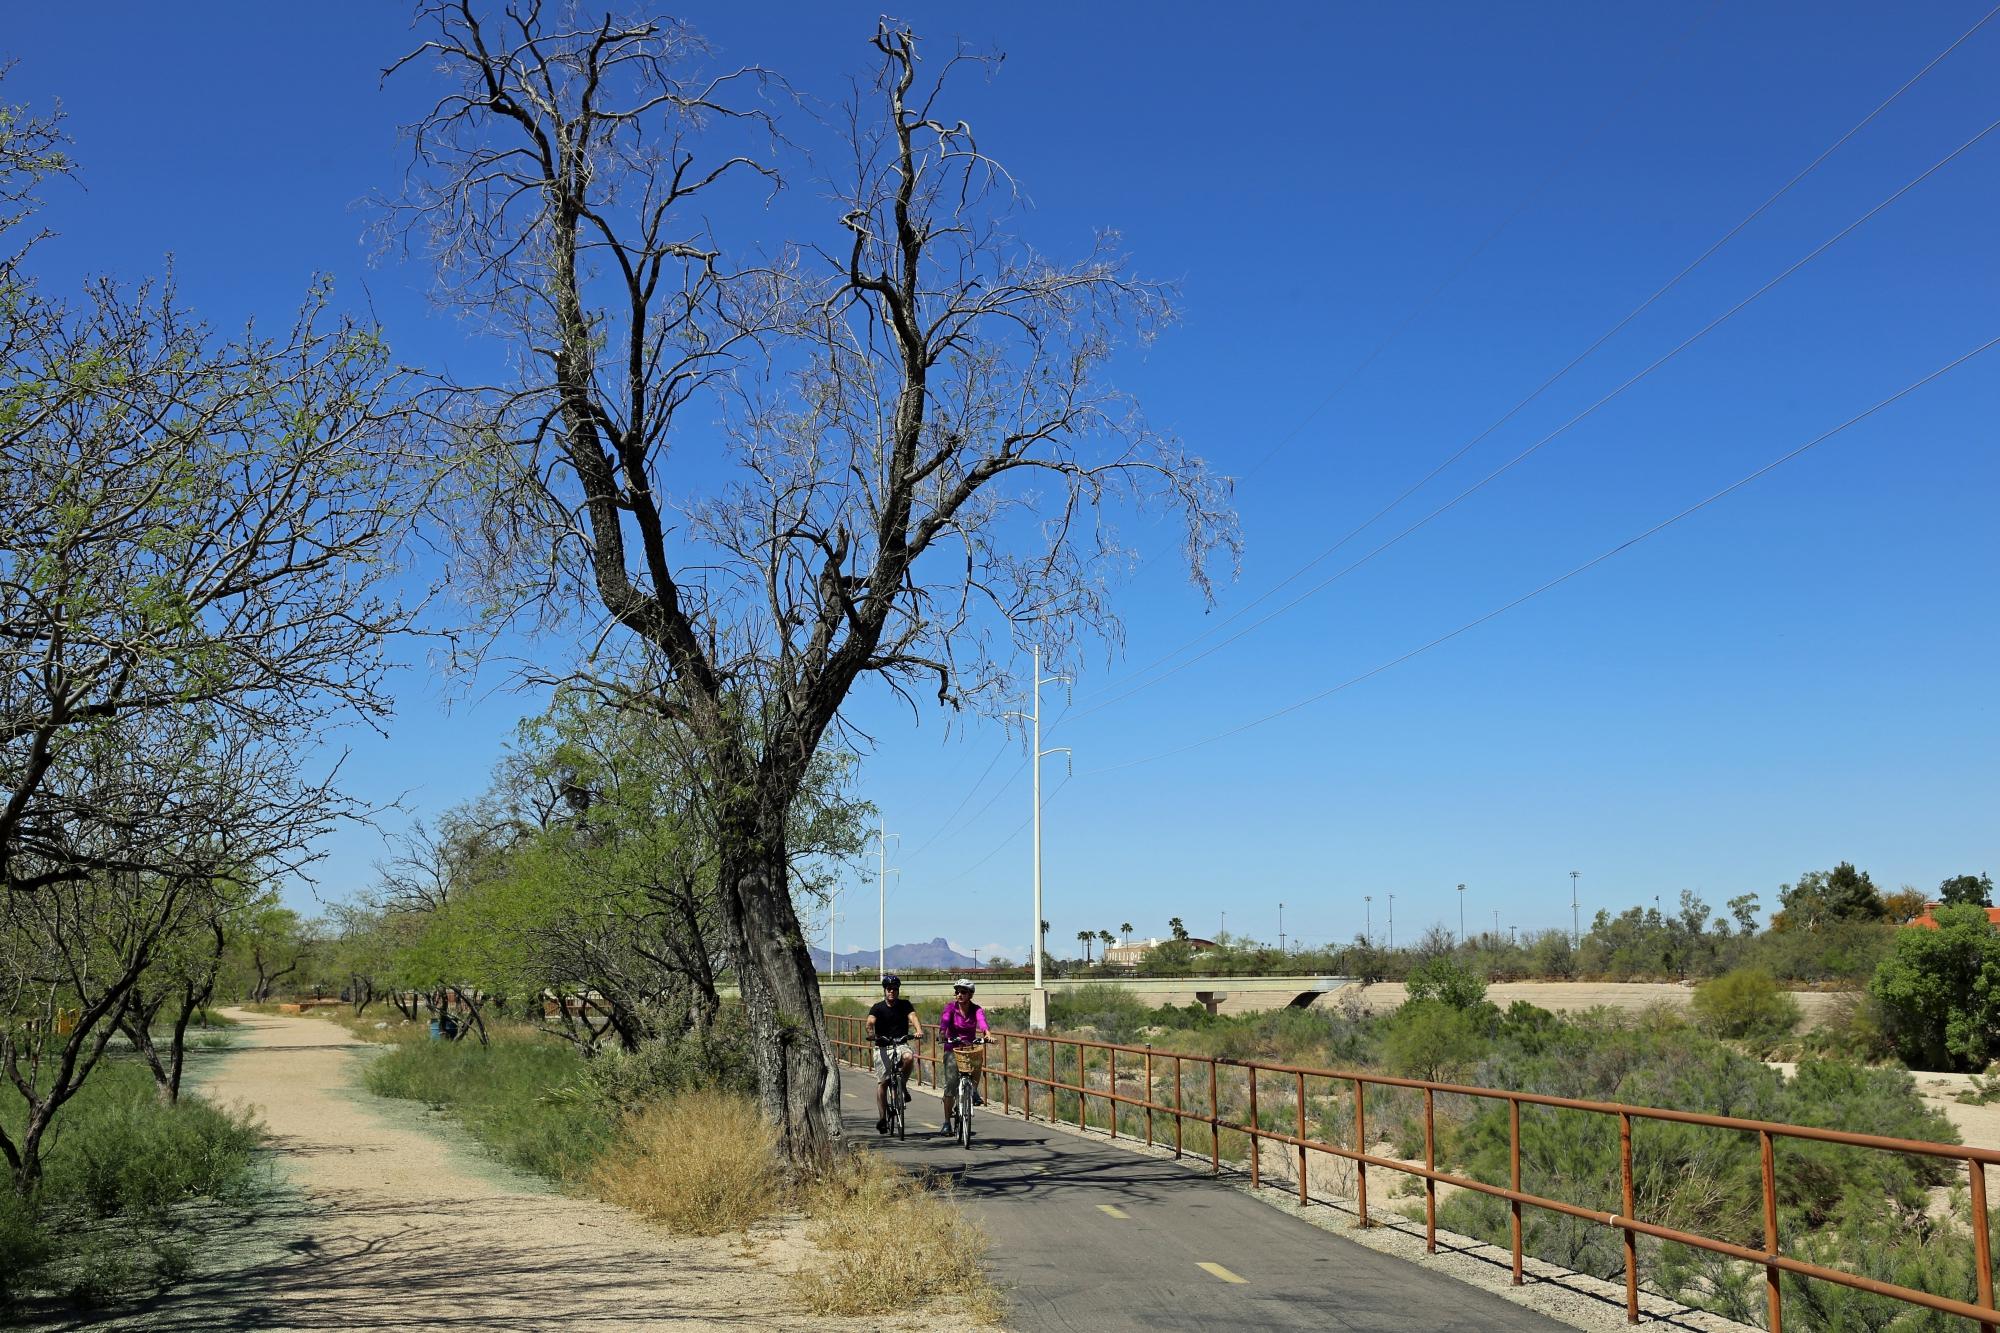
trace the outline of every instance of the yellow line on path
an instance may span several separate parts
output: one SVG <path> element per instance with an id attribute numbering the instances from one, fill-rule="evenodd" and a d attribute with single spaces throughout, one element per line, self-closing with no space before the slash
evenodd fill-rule
<path id="1" fill-rule="evenodd" d="M 1245 1284 L 1246 1280 L 1220 1264 L 1209 1262 L 1200 1262 L 1198 1266 L 1215 1277 L 1226 1282 L 1234 1284 Z"/>
<path id="2" fill-rule="evenodd" d="M 1104 1204 L 1097 1205 L 1098 1210 L 1113 1218 L 1124 1220 L 1129 1220 L 1129 1214 L 1114 1205 Z"/>

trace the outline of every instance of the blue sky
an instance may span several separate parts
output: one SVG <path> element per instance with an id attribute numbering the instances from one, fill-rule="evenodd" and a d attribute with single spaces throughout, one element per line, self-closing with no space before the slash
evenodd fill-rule
<path id="1" fill-rule="evenodd" d="M 1059 256 L 1116 226 L 1142 272 L 1182 283 L 1185 322 L 1116 377 L 1240 485 L 1244 573 L 1208 615 L 1178 570 L 1170 528 L 1128 527 L 1147 558 L 1121 591 L 1126 651 L 1090 654 L 1053 743 L 1075 748 L 1075 772 L 1048 804 L 1045 861 L 1053 934 L 1167 921 L 1275 937 L 1280 900 L 1289 936 L 1347 938 L 1394 892 L 1398 937 L 1455 917 L 1462 882 L 1470 925 L 1566 925 L 1572 868 L 1587 911 L 1699 891 L 1713 904 L 1849 858 L 1889 887 L 2000 866 L 1995 707 L 1999 350 L 1979 359 L 1639 547 L 1450 643 L 1271 724 L 1157 761 L 1130 764 L 1262 716 L 1406 653 L 1597 555 L 2000 333 L 2000 132 L 1980 143 L 1713 333 L 1434 523 L 1260 630 L 1135 695 L 1084 715 L 1131 676 L 1291 573 L 1488 425 L 1711 243 L 1975 22 L 1985 6 L 1262 6 L 1232 24 L 1193 4 L 963 6 L 925 29 L 936 51 L 953 35 L 1008 58 L 953 106 L 1028 189 L 1027 239 Z M 96 270 L 136 279 L 173 258 L 183 296 L 217 325 L 286 318 L 315 271 L 375 308 L 403 360 L 473 366 L 491 354 L 425 306 L 421 265 L 370 263 L 361 198 L 398 184 L 398 133 L 431 91 L 422 74 L 378 87 L 378 72 L 411 41 L 397 5 L 262 7 L 123 7 L 110 17 L 39 6 L 9 22 L 7 100 L 66 105 L 84 188 L 53 191 L 43 279 L 61 288 Z M 1567 421 L 1960 145 L 1999 115 L 2000 21 L 1996 19 L 1632 326 L 1320 571 L 1329 573 Z M 911 714 L 866 694 L 854 717 L 879 739 L 862 784 L 903 838 L 888 935 L 1021 953 L 1028 927 L 1027 784 L 1019 746 L 991 722 Z M 490 681 L 441 683 L 412 648 L 391 737 L 350 736 L 356 788 L 431 812 L 477 793 L 515 718 L 539 705 Z M 809 94 L 834 98 L 864 68 L 873 9 L 804 4 L 684 8 L 729 60 L 770 65 Z M 354 829 L 330 843 L 319 893 L 334 898 L 367 884 L 380 838 Z M 844 950 L 876 935 L 873 875 L 842 900 Z M 808 186 L 776 205 L 772 218 L 824 226 Z"/>

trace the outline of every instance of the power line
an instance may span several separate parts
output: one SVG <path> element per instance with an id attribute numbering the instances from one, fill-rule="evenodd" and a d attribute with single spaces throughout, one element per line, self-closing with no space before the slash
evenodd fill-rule
<path id="1" fill-rule="evenodd" d="M 1027 830 L 1032 821 L 1032 815 L 1020 822 L 1005 838 L 977 860 L 949 879 L 940 882 L 935 887 L 939 889 L 947 888 L 962 881 L 1010 845 Z M 1041 805 L 1044 810 L 1067 785 L 1073 775 L 1068 774 L 1042 799 Z"/>
<path id="2" fill-rule="evenodd" d="M 1002 743 L 976 781 L 968 790 L 957 806 L 938 827 L 936 831 L 913 852 L 908 854 L 910 860 L 916 859 L 942 836 L 982 786 L 1000 759 L 1010 747 L 1012 739 L 1003 739 Z"/>
<path id="3" fill-rule="evenodd" d="M 1753 482 L 2000 344 L 2000 337 L 1995 337 L 1696 503 L 1534 589 L 1414 649 L 1336 685 L 1238 726 L 1166 751 L 1088 771 L 1082 776 L 1095 776 L 1172 757 L 1242 733 L 1285 716 L 1370 679 L 1435 648 L 1579 576 Z"/>
<path id="4" fill-rule="evenodd" d="M 1994 121 L 1745 297 L 1594 402 L 1390 538 L 1274 610 L 1147 681 L 1078 712 L 1084 717 L 1130 698 L 1222 650 L 1298 606 L 1398 544 L 1508 472 L 1620 396 L 1796 273 L 2000 127 L 2000 120 Z M 1316 564 L 1375 521 L 1373 517 L 1257 600 L 1263 600 Z"/>
<path id="5" fill-rule="evenodd" d="M 1514 208 L 1473 247 L 1388 334 L 1245 472 L 1239 481 L 1246 483 L 1256 475 L 1367 370 L 1480 256 L 1570 168 L 1639 97 L 1661 78 L 1671 61 L 1721 6 L 1717 0 L 1675 42 L 1649 78 L 1635 84 L 1623 100 L 1516 204 Z"/>
<path id="6" fill-rule="evenodd" d="M 1330 557 L 1525 409 L 1669 292 L 1805 179 L 1864 128 L 1869 125 L 2000 12 L 1997 4 L 1904 82 L 1798 172 L 1676 274 L 1506 412 L 1367 519 L 1276 584 L 1185 643 L 1130 674 L 1124 683 L 1129 684 L 1225 629 Z M 1190 663 L 1184 663 L 1154 680 L 1143 682 L 1128 690 L 1116 682 L 1105 688 L 1122 690 L 1117 696 L 1083 710 L 1083 717 L 1167 678 Z"/>

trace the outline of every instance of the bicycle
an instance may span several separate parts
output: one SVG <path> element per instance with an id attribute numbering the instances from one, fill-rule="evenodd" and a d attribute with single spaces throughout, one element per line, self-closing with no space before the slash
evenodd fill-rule
<path id="1" fill-rule="evenodd" d="M 981 1038 L 974 1042 L 949 1049 L 955 1066 L 954 1085 L 947 1089 L 946 1102 L 952 1131 L 962 1148 L 970 1150 L 971 1122 L 976 1101 L 977 1080 L 983 1072 L 985 1039 Z"/>
<path id="2" fill-rule="evenodd" d="M 906 1109 L 908 1101 L 908 1090 L 901 1068 L 900 1050 L 905 1043 L 899 1040 L 877 1039 L 876 1044 L 879 1067 L 876 1075 L 888 1089 L 885 1098 L 886 1117 L 889 1123 L 889 1131 L 898 1140 L 904 1139 L 906 1131 Z"/>

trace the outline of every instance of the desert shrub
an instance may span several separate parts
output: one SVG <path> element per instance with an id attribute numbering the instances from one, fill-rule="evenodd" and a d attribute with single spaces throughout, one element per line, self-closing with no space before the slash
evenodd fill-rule
<path id="1" fill-rule="evenodd" d="M 417 1101 L 450 1115 L 507 1164 L 554 1180 L 570 1180 L 585 1174 L 613 1137 L 618 1116 L 608 1104 L 578 1093 L 575 1085 L 582 1072 L 576 1052 L 546 1041 L 497 1039 L 490 1046 L 428 1041 L 395 1045 L 368 1066 L 365 1086 L 379 1096 Z"/>
<path id="2" fill-rule="evenodd" d="M 1699 1025 L 1712 1035 L 1730 1039 L 1771 1041 L 1792 1032 L 1802 1016 L 1797 1001 L 1780 989 L 1769 973 L 1760 968 L 1745 966 L 1697 986 L 1691 1003 Z"/>
<path id="3" fill-rule="evenodd" d="M 777 1132 L 748 1096 L 730 1091 L 707 1089 L 680 1093 L 629 1116 L 621 1126 L 615 1147 L 599 1161 L 591 1177 L 594 1192 L 682 1235 L 706 1236 L 742 1230 L 773 1212 L 782 1198 L 782 1181 L 777 1155 Z"/>
<path id="4" fill-rule="evenodd" d="M 1064 991 L 1052 992 L 1049 999 L 1051 1028 L 1060 1031 L 1073 1031 L 1085 1027 L 1093 1029 L 1101 1040 L 1125 1044 L 1136 1039 L 1150 1020 L 1150 1012 L 1143 1002 L 1124 989 L 1109 985 L 1092 983 Z"/>
<path id="5" fill-rule="evenodd" d="M 1456 1082 L 1485 1053 L 1487 1042 L 1476 1014 L 1436 999 L 1412 999 L 1401 1006 L 1389 1021 L 1383 1039 L 1383 1055 L 1391 1071 L 1407 1077 Z"/>
<path id="6" fill-rule="evenodd" d="M 747 1093 L 755 1091 L 755 1069 L 747 1054 L 747 1021 L 734 1011 L 707 1033 L 691 1032 L 678 1037 L 642 1042 L 636 1051 L 605 1050 L 584 1063 L 577 1085 L 586 1095 L 619 1112 L 629 1112 L 667 1096 L 703 1087 Z"/>
<path id="7" fill-rule="evenodd" d="M 1408 999 L 1412 1002 L 1435 1001 L 1454 1009 L 1469 1010 L 1484 1000 L 1487 987 L 1485 978 L 1449 955 L 1438 955 L 1421 962 L 1410 970 L 1405 982 Z"/>
<path id="8" fill-rule="evenodd" d="M 1938 929 L 1905 928 L 1898 930 L 1893 953 L 1881 962 L 1869 984 L 1869 992 L 1881 1009 L 1885 1029 L 1898 1054 L 1914 1068 L 1982 1071 L 2000 1052 L 2000 936 L 1977 905 L 1940 907 L 1935 914 Z"/>
<path id="9" fill-rule="evenodd" d="M 189 1206 L 208 1201 L 241 1202 L 261 1182 L 254 1155 L 264 1133 L 249 1113 L 225 1111 L 189 1093 L 172 1107 L 159 1100 L 151 1074 L 135 1061 L 111 1060 L 100 1066 L 61 1112 L 45 1153 L 43 1178 L 31 1196 L 24 1199 L 0 1181 L 0 1303 L 34 1291 L 54 1291 L 80 1304 L 101 1304 L 145 1285 L 176 1279 L 194 1266 L 202 1236 Z M 0 1103 L 0 1122 L 19 1130 L 20 1102 Z"/>
<path id="10" fill-rule="evenodd" d="M 874 1154 L 855 1151 L 810 1185 L 804 1200 L 819 1253 L 792 1277 L 795 1292 L 809 1312 L 828 1315 L 897 1315 L 907 1310 L 914 1293 L 922 1293 L 930 1314 L 942 1315 L 946 1324 L 991 1323 L 999 1313 L 998 1295 L 986 1276 L 983 1261 L 988 1239 L 947 1196 Z"/>
<path id="11" fill-rule="evenodd" d="M 1815 930 L 1771 930 L 1756 937 L 1742 963 L 1760 967 L 1776 978 L 1811 982 L 1832 981 L 1865 982 L 1894 947 L 1901 930 L 1897 927 L 1873 921 L 1832 921 Z"/>

